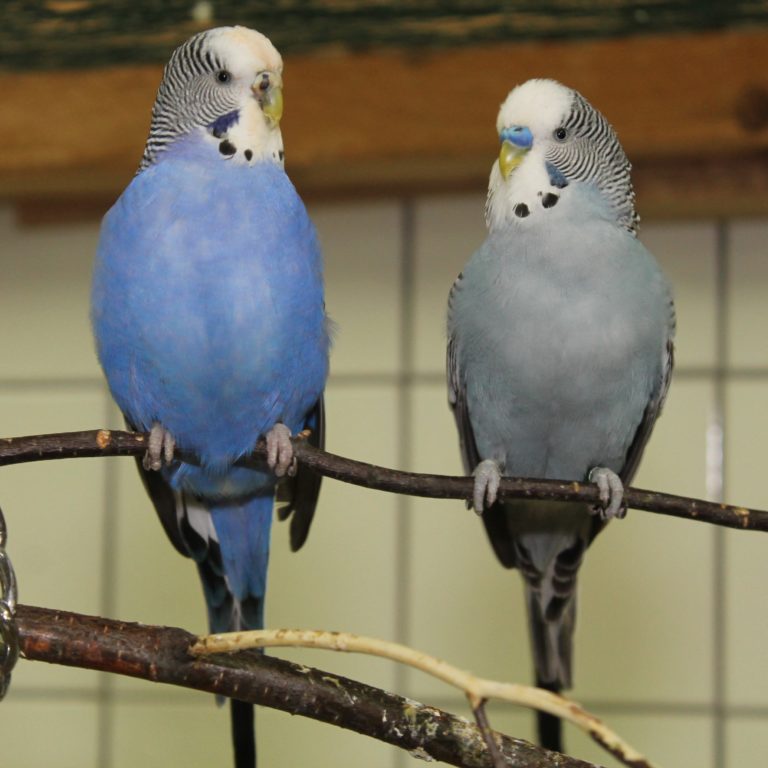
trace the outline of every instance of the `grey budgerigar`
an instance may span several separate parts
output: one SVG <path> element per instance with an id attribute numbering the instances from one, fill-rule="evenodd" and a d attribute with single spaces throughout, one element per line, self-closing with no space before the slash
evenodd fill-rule
<path id="1" fill-rule="evenodd" d="M 494 551 L 504 567 L 519 569 L 524 579 L 537 684 L 555 691 L 570 687 L 578 569 L 588 546 L 610 518 L 624 516 L 623 487 L 631 481 L 666 395 L 673 364 L 674 307 L 669 286 L 655 260 L 638 239 L 629 161 L 608 121 L 577 92 L 554 81 L 537 79 L 515 87 L 501 106 L 497 124 L 502 149 L 491 171 L 486 210 L 488 235 L 455 282 L 449 296 L 447 373 L 450 405 L 457 423 L 465 471 L 475 476 L 473 506 L 482 517 Z M 598 508 L 566 503 L 496 500 L 501 475 L 597 482 L 602 497 Z M 561 749 L 560 723 L 547 715 L 539 716 L 539 740 L 548 748 Z"/>

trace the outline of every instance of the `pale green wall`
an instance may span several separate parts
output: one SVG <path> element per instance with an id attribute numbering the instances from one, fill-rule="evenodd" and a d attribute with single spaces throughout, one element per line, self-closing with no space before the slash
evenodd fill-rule
<path id="1" fill-rule="evenodd" d="M 662 765 L 713 767 L 721 750 L 725 766 L 763 765 L 768 758 L 768 613 L 762 585 L 768 581 L 768 544 L 763 537 L 634 512 L 599 536 L 582 569 L 574 695 Z M 460 463 L 443 381 L 445 297 L 456 274 L 484 235 L 483 194 L 312 207 L 327 257 L 327 307 L 339 325 L 327 398 L 329 450 L 379 464 L 428 472 L 459 473 Z M 529 682 L 529 658 L 519 577 L 498 567 L 475 515 L 458 502 L 407 499 L 326 481 L 311 536 L 303 552 L 289 554 L 285 527 L 274 528 L 267 624 L 344 630 L 402 640 L 485 676 Z M 707 434 L 720 402 L 725 404 L 726 500 L 766 508 L 768 405 L 768 222 L 645 223 L 641 234 L 675 285 L 679 322 L 677 375 L 636 484 L 674 493 L 707 496 Z M 194 567 L 167 544 L 129 459 L 83 459 L 4 468 L 0 472 L 0 503 L 7 518 L 22 602 L 204 631 L 204 609 Z M 93 355 L 87 316 L 89 273 L 98 224 L 19 229 L 8 209 L 0 213 L 0 436 L 119 426 Z M 217 710 L 212 696 L 21 660 L 0 713 L 0 762 L 6 768 L 114 768 L 230 765 L 226 710 Z M 400 768 L 411 763 L 406 755 L 348 732 L 260 709 L 257 729 L 264 765 Z M 465 699 L 437 682 L 378 660 L 297 650 L 278 654 L 342 673 L 466 715 Z M 532 737 L 530 714 L 492 704 L 491 724 L 513 735 Z M 573 754 L 614 766 L 613 762 L 569 727 L 567 735 Z M 718 301 L 717 275 L 727 271 L 726 305 Z M 727 332 L 727 350 L 717 350 L 718 328 Z M 722 391 L 716 385 L 716 371 L 726 373 Z"/>

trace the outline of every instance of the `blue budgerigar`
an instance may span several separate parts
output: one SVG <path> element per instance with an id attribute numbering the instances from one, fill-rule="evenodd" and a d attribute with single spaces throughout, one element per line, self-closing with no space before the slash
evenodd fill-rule
<path id="1" fill-rule="evenodd" d="M 241 27 L 223 27 L 197 34 L 174 51 L 165 69 L 153 110 L 150 132 L 138 173 L 103 220 L 93 280 L 92 315 L 98 354 L 113 396 L 131 427 L 151 432 L 141 474 L 166 532 L 178 551 L 196 561 L 206 598 L 210 628 L 214 632 L 262 627 L 271 523 L 277 480 L 285 514 L 292 512 L 291 545 L 298 549 L 307 535 L 319 492 L 319 479 L 295 465 L 289 436 L 308 427 L 317 445 L 323 441 L 323 392 L 328 370 L 329 335 L 324 305 L 321 256 L 314 228 L 304 206 L 283 169 L 283 146 L 279 124 L 283 107 L 281 55 L 263 34 Z M 255 763 L 252 706 L 232 701 L 236 766 Z M 233 464 L 265 437 L 270 457 L 261 468 L 240 468 Z M 199 464 L 173 460 L 174 446 L 199 458 Z"/>
<path id="2" fill-rule="evenodd" d="M 629 163 L 611 126 L 579 93 L 552 80 L 531 80 L 513 89 L 501 107 L 497 124 L 502 149 L 492 169 L 486 208 L 488 235 L 454 284 L 449 298 L 447 371 L 450 403 L 457 424 L 465 470 L 475 476 L 473 508 L 481 514 L 494 551 L 504 566 L 519 569 L 524 579 L 537 684 L 556 691 L 570 686 L 576 602 L 576 578 L 585 550 L 611 517 L 624 516 L 623 487 L 633 477 L 667 392 L 673 363 L 674 308 L 669 287 L 652 255 L 639 243 Z M 598 510 L 575 504 L 496 500 L 500 475 L 597 482 L 602 498 Z M 549 716 L 539 716 L 539 735 L 544 747 L 561 749 L 560 723 Z"/>

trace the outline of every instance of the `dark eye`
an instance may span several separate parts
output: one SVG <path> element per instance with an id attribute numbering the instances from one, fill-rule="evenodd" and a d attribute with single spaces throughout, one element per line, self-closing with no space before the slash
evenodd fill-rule
<path id="1" fill-rule="evenodd" d="M 220 70 L 216 73 L 216 78 L 218 82 L 224 84 L 230 82 L 232 76 L 230 72 L 224 69 Z"/>
<path id="2" fill-rule="evenodd" d="M 554 132 L 555 138 L 559 141 L 563 141 L 567 138 L 568 132 L 564 127 L 558 127 Z"/>

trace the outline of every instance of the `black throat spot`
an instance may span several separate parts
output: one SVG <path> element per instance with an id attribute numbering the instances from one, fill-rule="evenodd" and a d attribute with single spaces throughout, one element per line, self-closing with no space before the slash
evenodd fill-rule
<path id="1" fill-rule="evenodd" d="M 545 208 L 551 208 L 555 206 L 560 199 L 559 195 L 550 192 L 543 195 L 542 200 L 542 206 Z"/>
<path id="2" fill-rule="evenodd" d="M 219 149 L 220 153 L 226 156 L 230 156 L 234 155 L 237 151 L 236 146 L 232 142 L 227 139 L 224 140 L 219 143 Z"/>

